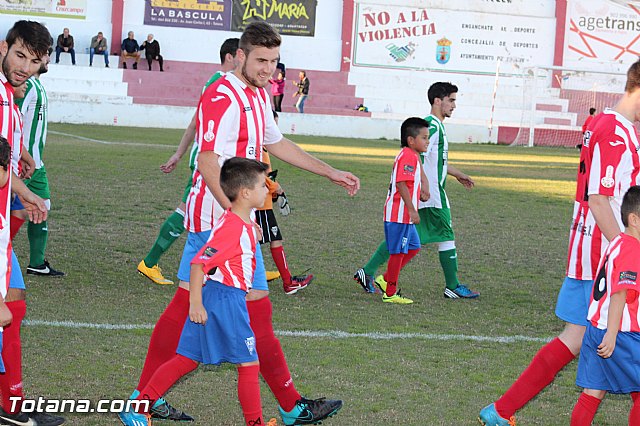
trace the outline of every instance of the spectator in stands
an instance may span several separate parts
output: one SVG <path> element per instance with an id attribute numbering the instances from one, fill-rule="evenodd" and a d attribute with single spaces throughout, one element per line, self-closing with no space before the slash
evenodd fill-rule
<path id="1" fill-rule="evenodd" d="M 56 58 L 55 63 L 58 64 L 59 62 L 60 53 L 64 52 L 71 54 L 72 65 L 76 65 L 75 57 L 74 42 L 73 36 L 70 35 L 68 28 L 64 28 L 63 33 L 59 35 L 57 39 L 56 52 Z"/>
<path id="2" fill-rule="evenodd" d="M 304 113 L 304 104 L 308 96 L 310 83 L 305 71 L 300 71 L 299 76 L 299 82 L 293 81 L 293 84 L 297 86 L 298 88 L 297 92 L 293 95 L 294 99 L 297 95 L 298 99 L 295 105 L 296 108 L 299 113 Z"/>
<path id="3" fill-rule="evenodd" d="M 140 50 L 146 49 L 145 55 L 148 63 L 149 71 L 153 70 L 152 69 L 152 64 L 153 60 L 157 60 L 159 64 L 160 71 L 163 72 L 163 58 L 160 54 L 160 46 L 158 41 L 154 39 L 153 34 L 149 34 L 147 38 L 140 47 Z"/>
<path id="4" fill-rule="evenodd" d="M 133 69 L 137 69 L 137 65 L 140 59 L 140 48 L 137 41 L 135 40 L 133 31 L 128 31 L 128 37 L 123 40 L 121 47 L 121 57 L 123 69 L 127 69 L 126 61 L 129 57 L 135 59 L 135 63 L 133 65 Z"/>
<path id="5" fill-rule="evenodd" d="M 103 55 L 105 63 L 105 67 L 108 68 L 109 66 L 107 39 L 104 37 L 102 32 L 98 32 L 96 36 L 92 37 L 90 47 L 90 61 L 89 66 L 92 66 L 94 54 Z"/>
<path id="6" fill-rule="evenodd" d="M 590 124 L 594 118 L 596 112 L 596 108 L 592 107 L 589 110 L 589 115 L 582 126 L 583 139 Z M 575 145 L 577 149 L 581 149 L 583 144 L 582 142 Z"/>
<path id="7" fill-rule="evenodd" d="M 271 90 L 273 98 L 273 107 L 275 112 L 281 112 L 281 106 L 284 93 L 285 85 L 285 80 L 284 73 L 280 68 L 277 75 L 277 79 L 271 79 L 268 81 L 272 84 Z"/>

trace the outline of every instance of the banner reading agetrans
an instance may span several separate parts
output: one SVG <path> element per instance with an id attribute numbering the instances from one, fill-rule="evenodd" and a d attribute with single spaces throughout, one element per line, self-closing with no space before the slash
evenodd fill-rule
<path id="1" fill-rule="evenodd" d="M 60 17 L 76 19 L 86 19 L 87 0 L 16 0 L 0 0 L 0 13 L 7 14 L 15 14 L 37 16 L 41 16 Z"/>
<path id="2" fill-rule="evenodd" d="M 243 31 L 247 24 L 256 21 L 265 21 L 272 25 L 281 35 L 310 36 L 314 36 L 315 30 L 315 20 L 317 0 L 233 0 L 232 31 Z"/>
<path id="3" fill-rule="evenodd" d="M 231 0 L 146 0 L 145 11 L 144 24 L 149 25 L 192 28 L 218 30 L 229 30 L 231 18 Z"/>

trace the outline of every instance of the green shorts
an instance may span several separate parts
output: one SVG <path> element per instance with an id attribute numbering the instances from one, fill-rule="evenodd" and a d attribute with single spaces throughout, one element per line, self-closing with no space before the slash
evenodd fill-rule
<path id="1" fill-rule="evenodd" d="M 426 207 L 418 210 L 420 218 L 420 222 L 416 227 L 420 240 L 421 244 L 435 243 L 455 240 L 454 232 L 452 228 L 451 213 L 449 208 L 440 208 Z"/>
<path id="2" fill-rule="evenodd" d="M 44 199 L 50 199 L 50 192 L 46 169 L 45 169 L 44 165 L 40 168 L 35 170 L 31 178 L 24 181 L 25 185 L 35 194 Z"/>

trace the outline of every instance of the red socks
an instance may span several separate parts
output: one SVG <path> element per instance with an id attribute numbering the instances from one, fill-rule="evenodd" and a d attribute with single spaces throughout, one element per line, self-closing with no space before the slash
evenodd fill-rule
<path id="1" fill-rule="evenodd" d="M 602 400 L 582 392 L 574 408 L 572 413 L 570 426 L 590 426 Z"/>
<path id="2" fill-rule="evenodd" d="M 141 390 L 147 383 L 151 377 L 159 367 L 175 355 L 183 327 L 188 317 L 189 309 L 189 291 L 179 286 L 173 298 L 158 320 L 152 333 L 145 361 L 138 385 L 136 389 Z"/>
<path id="3" fill-rule="evenodd" d="M 13 319 L 10 325 L 5 327 L 2 336 L 2 357 L 6 370 L 6 374 L 0 374 L 0 391 L 2 398 L 2 407 L 6 412 L 14 414 L 21 410 L 21 402 L 16 405 L 14 410 L 11 410 L 13 402 L 10 401 L 9 397 L 18 397 L 23 398 L 22 369 L 20 327 L 26 313 L 26 304 L 24 300 L 5 302 L 13 316 Z"/>
<path id="4" fill-rule="evenodd" d="M 640 426 L 640 392 L 632 392 L 631 395 L 633 401 L 633 405 L 631 410 L 629 414 L 628 422 L 629 426 Z"/>
<path id="5" fill-rule="evenodd" d="M 166 362 L 157 368 L 157 369 L 143 389 L 140 389 L 140 395 L 135 399 L 142 400 L 146 400 L 150 401 L 149 410 L 155 402 L 170 389 L 179 379 L 192 371 L 198 366 L 197 362 L 176 353 Z"/>
<path id="6" fill-rule="evenodd" d="M 260 395 L 259 374 L 259 365 L 251 365 L 249 366 L 238 366 L 238 398 L 240 402 L 245 420 L 247 426 L 264 425 L 264 421 L 262 415 L 262 411 Z"/>
<path id="7" fill-rule="evenodd" d="M 391 254 L 388 263 L 387 271 L 384 276 L 385 281 L 387 282 L 386 295 L 389 297 L 393 296 L 397 290 L 397 283 L 401 269 L 419 252 L 419 249 L 412 249 L 414 250 L 409 250 L 407 254 L 400 253 L 398 254 Z"/>
<path id="8" fill-rule="evenodd" d="M 295 388 L 279 341 L 274 334 L 272 322 L 272 306 L 269 299 L 266 297 L 259 300 L 247 302 L 251 327 L 256 339 L 256 349 L 259 357 L 260 367 L 260 372 L 267 383 L 282 409 L 290 412 L 301 397 Z"/>
<path id="9" fill-rule="evenodd" d="M 559 371 L 571 361 L 575 358 L 569 349 L 559 338 L 555 338 L 549 343 L 541 348 L 534 357 L 529 365 L 520 376 L 505 393 L 502 397 L 495 402 L 495 406 L 497 411 L 502 417 L 507 419 L 514 415 L 516 411 L 520 409 L 543 389 L 552 382 Z"/>
<path id="10" fill-rule="evenodd" d="M 10 218 L 10 240 L 13 240 L 15 236 L 18 232 L 23 224 L 24 224 L 25 220 L 19 217 L 11 215 Z"/>
<path id="11" fill-rule="evenodd" d="M 286 259 L 283 247 L 279 246 L 280 247 L 271 247 L 271 254 L 273 259 L 282 278 L 283 284 L 290 285 L 291 283 L 291 276 Z"/>

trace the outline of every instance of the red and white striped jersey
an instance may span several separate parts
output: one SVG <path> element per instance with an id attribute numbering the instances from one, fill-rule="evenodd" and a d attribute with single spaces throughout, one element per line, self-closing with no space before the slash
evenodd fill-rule
<path id="1" fill-rule="evenodd" d="M 11 166 L 8 166 L 9 176 L 6 184 L 0 188 L 0 296 L 5 297 L 8 288 L 11 269 L 11 247 L 9 223 L 11 188 Z M 0 106 L 0 133 L 9 143 L 13 150 L 14 142 L 14 133 L 15 129 L 13 88 L 2 73 L 0 73 Z"/>
<path id="2" fill-rule="evenodd" d="M 588 196 L 596 194 L 608 196 L 611 208 L 620 228 L 624 229 L 620 217 L 620 209 L 623 197 L 629 188 L 640 183 L 640 158 L 638 152 L 640 147 L 634 125 L 624 117 L 613 110 L 608 109 L 595 117 L 589 128 L 585 133 L 578 172 L 572 224 L 570 230 L 567 270 L 567 277 L 583 280 L 593 280 L 598 263 L 608 243 L 597 224 L 588 204 Z"/>
<path id="3" fill-rule="evenodd" d="M 592 325 L 600 329 L 607 329 L 607 324 L 611 295 L 622 290 L 627 290 L 626 301 L 619 331 L 628 332 L 640 332 L 639 299 L 639 288 L 638 275 L 640 271 L 640 241 L 633 237 L 623 233 L 614 238 L 606 250 L 600 262 L 597 275 L 595 279 L 587 318 Z"/>
<path id="4" fill-rule="evenodd" d="M 212 84 L 204 91 L 197 110 L 196 137 L 199 152 L 212 151 L 218 155 L 220 167 L 230 157 L 241 157 L 262 160 L 262 146 L 279 142 L 283 137 L 274 120 L 268 93 L 264 88 L 258 88 L 254 91 L 232 73 L 227 73 Z M 185 217 L 185 228 L 190 232 L 201 232 L 211 229 L 215 219 L 222 214 L 222 209 L 207 187 L 197 165 L 193 178 L 193 185 L 187 200 L 187 213 Z"/>
<path id="5" fill-rule="evenodd" d="M 21 165 L 20 161 L 22 153 L 23 133 L 23 116 L 19 106 L 16 104 L 14 104 L 14 139 L 15 143 L 12 145 L 11 160 L 12 169 L 16 176 L 20 175 L 22 165 Z"/>
<path id="6" fill-rule="evenodd" d="M 397 185 L 398 182 L 406 182 L 407 187 L 411 196 L 411 200 L 414 208 L 417 209 L 421 184 L 421 167 L 419 158 L 415 151 L 408 147 L 403 147 L 395 160 L 388 194 L 384 208 L 384 222 L 390 222 L 403 223 L 407 224 L 412 223 L 408 209 L 398 190 Z"/>
<path id="7" fill-rule="evenodd" d="M 215 280 L 225 285 L 238 288 L 246 291 L 250 290 L 256 265 L 255 254 L 257 236 L 254 224 L 245 222 L 230 210 L 226 210 L 221 216 L 212 230 L 209 239 L 205 245 L 192 260 L 191 264 L 202 264 L 205 272 L 205 280 Z"/>

